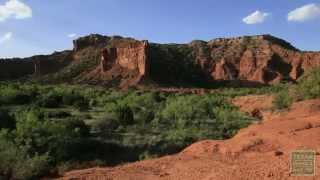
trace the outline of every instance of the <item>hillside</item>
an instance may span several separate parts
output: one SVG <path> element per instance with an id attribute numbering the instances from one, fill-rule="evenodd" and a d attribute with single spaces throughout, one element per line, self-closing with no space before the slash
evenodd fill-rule
<path id="1" fill-rule="evenodd" d="M 247 36 L 232 38 L 221 38 L 208 41 L 195 40 L 188 44 L 161 44 L 151 43 L 118 36 L 111 37 L 94 34 L 74 40 L 74 47 L 72 51 L 57 52 L 51 55 L 35 56 L 23 59 L 12 59 L 0 60 L 0 79 L 17 79 L 21 78 L 53 83 L 74 83 L 103 85 L 110 87 L 127 87 L 141 85 L 172 86 L 201 87 L 211 87 L 217 82 L 223 81 L 233 86 L 252 86 L 278 83 L 282 81 L 295 81 L 306 71 L 315 66 L 320 65 L 320 52 L 304 52 L 297 49 L 287 42 L 278 38 L 269 35 Z"/>
<path id="2" fill-rule="evenodd" d="M 319 122 L 320 114 L 320 100 L 311 100 L 295 103 L 289 111 L 273 112 L 269 110 L 272 106 L 272 98 L 267 96 L 248 96 L 234 99 L 234 103 L 239 106 L 245 111 L 257 108 L 261 110 L 264 116 L 263 121 L 252 125 L 247 128 L 240 130 L 238 134 L 232 138 L 227 140 L 207 140 L 198 142 L 190 146 L 180 153 L 175 155 L 163 157 L 158 159 L 148 160 L 138 162 L 124 165 L 113 168 L 95 168 L 84 170 L 77 170 L 66 173 L 62 179 L 88 179 L 92 180 L 99 179 L 127 180 L 132 179 L 147 180 L 168 179 L 182 179 L 195 180 L 202 179 L 207 180 L 230 179 L 300 179 L 319 179 L 319 174 L 314 177 L 294 177 L 290 175 L 290 154 L 293 150 L 302 149 L 313 149 L 317 151 L 317 162 L 319 161 L 319 140 L 320 126 Z M 316 168 L 316 172 L 319 172 L 320 167 L 317 163 Z"/>

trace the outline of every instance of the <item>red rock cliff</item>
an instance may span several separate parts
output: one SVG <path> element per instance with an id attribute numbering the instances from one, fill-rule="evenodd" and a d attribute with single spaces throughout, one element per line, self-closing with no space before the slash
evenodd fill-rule
<path id="1" fill-rule="evenodd" d="M 282 40 L 269 35 L 260 35 L 262 36 L 243 37 L 227 39 L 217 39 L 208 42 L 205 46 L 210 54 L 204 57 L 200 54 L 196 52 L 196 63 L 201 65 L 206 64 L 206 66 L 202 66 L 203 71 L 204 71 L 211 76 L 213 80 L 241 80 L 268 84 L 277 83 L 284 80 L 288 80 L 295 81 L 306 71 L 312 68 L 320 65 L 320 52 L 304 52 L 298 50 L 288 43 Z M 193 49 L 196 47 L 190 45 Z"/>
<path id="2" fill-rule="evenodd" d="M 139 75 L 144 76 L 148 74 L 149 68 L 149 63 L 148 54 L 149 46 L 148 41 L 144 41 L 140 42 L 136 41 L 138 42 L 132 42 L 109 48 L 106 48 L 102 50 L 101 60 L 101 64 L 100 66 L 102 73 L 106 73 L 107 71 L 112 69 L 115 66 L 119 66 L 126 69 L 134 71 L 138 71 Z"/>
<path id="3" fill-rule="evenodd" d="M 95 34 L 80 38 L 74 41 L 74 46 L 73 51 L 66 51 L 44 56 L 36 56 L 16 61 L 3 61 L 0 67 L 0 79 L 21 77 L 33 74 L 38 78 L 42 78 L 46 81 L 55 82 L 69 82 L 97 84 L 120 87 L 126 87 L 136 85 L 148 79 L 157 84 L 162 85 L 178 86 L 187 84 L 192 85 L 201 82 L 209 85 L 213 82 L 222 81 L 253 83 L 266 84 L 278 83 L 282 81 L 296 81 L 305 72 L 312 68 L 320 65 L 320 52 L 304 52 L 297 49 L 287 42 L 278 38 L 268 35 L 250 36 L 246 36 L 234 38 L 221 38 L 208 41 L 194 41 L 188 44 L 164 44 L 148 43 L 148 41 L 140 41 L 130 38 L 125 38 L 118 36 L 111 37 Z M 46 76 L 51 74 L 55 76 Z"/>
<path id="4" fill-rule="evenodd" d="M 88 64 L 94 64 L 77 76 L 77 81 L 82 82 L 90 82 L 113 86 L 127 87 L 139 83 L 149 75 L 150 66 L 149 51 L 149 45 L 148 41 L 140 41 L 129 38 L 123 38 L 118 36 L 110 37 L 92 34 L 94 35 L 87 36 L 74 41 L 74 65 L 85 62 Z"/>

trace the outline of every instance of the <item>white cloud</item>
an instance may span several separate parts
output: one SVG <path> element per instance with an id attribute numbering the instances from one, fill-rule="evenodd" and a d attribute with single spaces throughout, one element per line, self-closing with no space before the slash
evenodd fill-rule
<path id="1" fill-rule="evenodd" d="M 318 18 L 320 18 L 320 5 L 318 4 L 308 4 L 294 10 L 290 12 L 289 11 L 288 17 L 288 21 L 294 21 L 303 22 L 308 20 L 312 20 Z"/>
<path id="2" fill-rule="evenodd" d="M 32 16 L 32 10 L 29 6 L 18 0 L 8 0 L 4 5 L 0 5 L 0 22 L 6 21 L 7 20 L 11 18 L 20 19 L 31 18 Z"/>
<path id="3" fill-rule="evenodd" d="M 12 32 L 8 32 L 6 33 L 2 36 L 0 38 L 0 44 L 6 43 L 7 42 L 11 40 L 13 35 L 13 33 Z"/>
<path id="4" fill-rule="evenodd" d="M 77 36 L 77 34 L 73 33 L 66 35 L 70 38 L 73 38 Z"/>
<path id="5" fill-rule="evenodd" d="M 246 17 L 242 19 L 243 22 L 247 24 L 254 24 L 263 23 L 270 14 L 268 13 L 262 12 L 258 10 L 257 10 Z"/>

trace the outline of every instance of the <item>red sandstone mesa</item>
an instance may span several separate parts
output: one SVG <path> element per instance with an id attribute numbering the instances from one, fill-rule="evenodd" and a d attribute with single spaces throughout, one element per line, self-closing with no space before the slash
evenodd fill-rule
<path id="1" fill-rule="evenodd" d="M 151 79 L 155 83 L 162 81 L 170 80 L 175 83 L 181 71 L 186 71 L 191 77 L 203 77 L 195 81 L 204 81 L 209 84 L 214 81 L 224 81 L 269 84 L 278 83 L 282 81 L 295 81 L 305 72 L 312 68 L 320 65 L 320 52 L 305 52 L 297 49 L 285 41 L 269 35 L 250 36 L 246 36 L 234 38 L 216 39 L 207 42 L 203 41 L 194 41 L 188 44 L 174 45 L 176 44 L 149 44 L 148 41 L 140 41 L 129 38 L 123 38 L 118 36 L 110 37 L 96 34 L 80 38 L 74 41 L 74 47 L 72 51 L 68 51 L 58 52 L 51 55 L 30 57 L 25 59 L 5 60 L 0 60 L 0 79 L 6 79 L 15 78 L 33 74 L 38 78 L 46 77 L 49 73 L 64 76 L 59 82 L 69 81 L 70 82 L 103 84 L 119 87 L 125 87 L 134 86 L 141 83 L 145 79 Z M 188 72 L 184 67 L 191 67 L 190 62 L 197 70 Z M 202 76 L 197 76 L 196 72 L 202 74 Z M 166 49 L 168 46 L 177 48 Z M 192 79 L 184 79 L 184 81 L 188 81 Z M 44 80 L 52 80 L 48 78 Z"/>

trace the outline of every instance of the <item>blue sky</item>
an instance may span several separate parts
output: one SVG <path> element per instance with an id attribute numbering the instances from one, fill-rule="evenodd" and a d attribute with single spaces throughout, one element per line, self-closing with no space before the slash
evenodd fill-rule
<path id="1" fill-rule="evenodd" d="M 283 0 L 275 2 L 271 0 L 182 0 L 59 0 L 0 0 L 0 57 L 23 57 L 38 54 L 44 54 L 51 53 L 56 50 L 71 49 L 73 39 L 79 36 L 95 33 L 107 35 L 117 35 L 128 36 L 140 39 L 147 39 L 153 42 L 164 43 L 168 42 L 185 43 L 195 39 L 209 40 L 220 37 L 229 37 L 246 35 L 269 34 L 285 39 L 297 47 L 304 50 L 320 50 L 320 1 L 300 0 Z"/>

